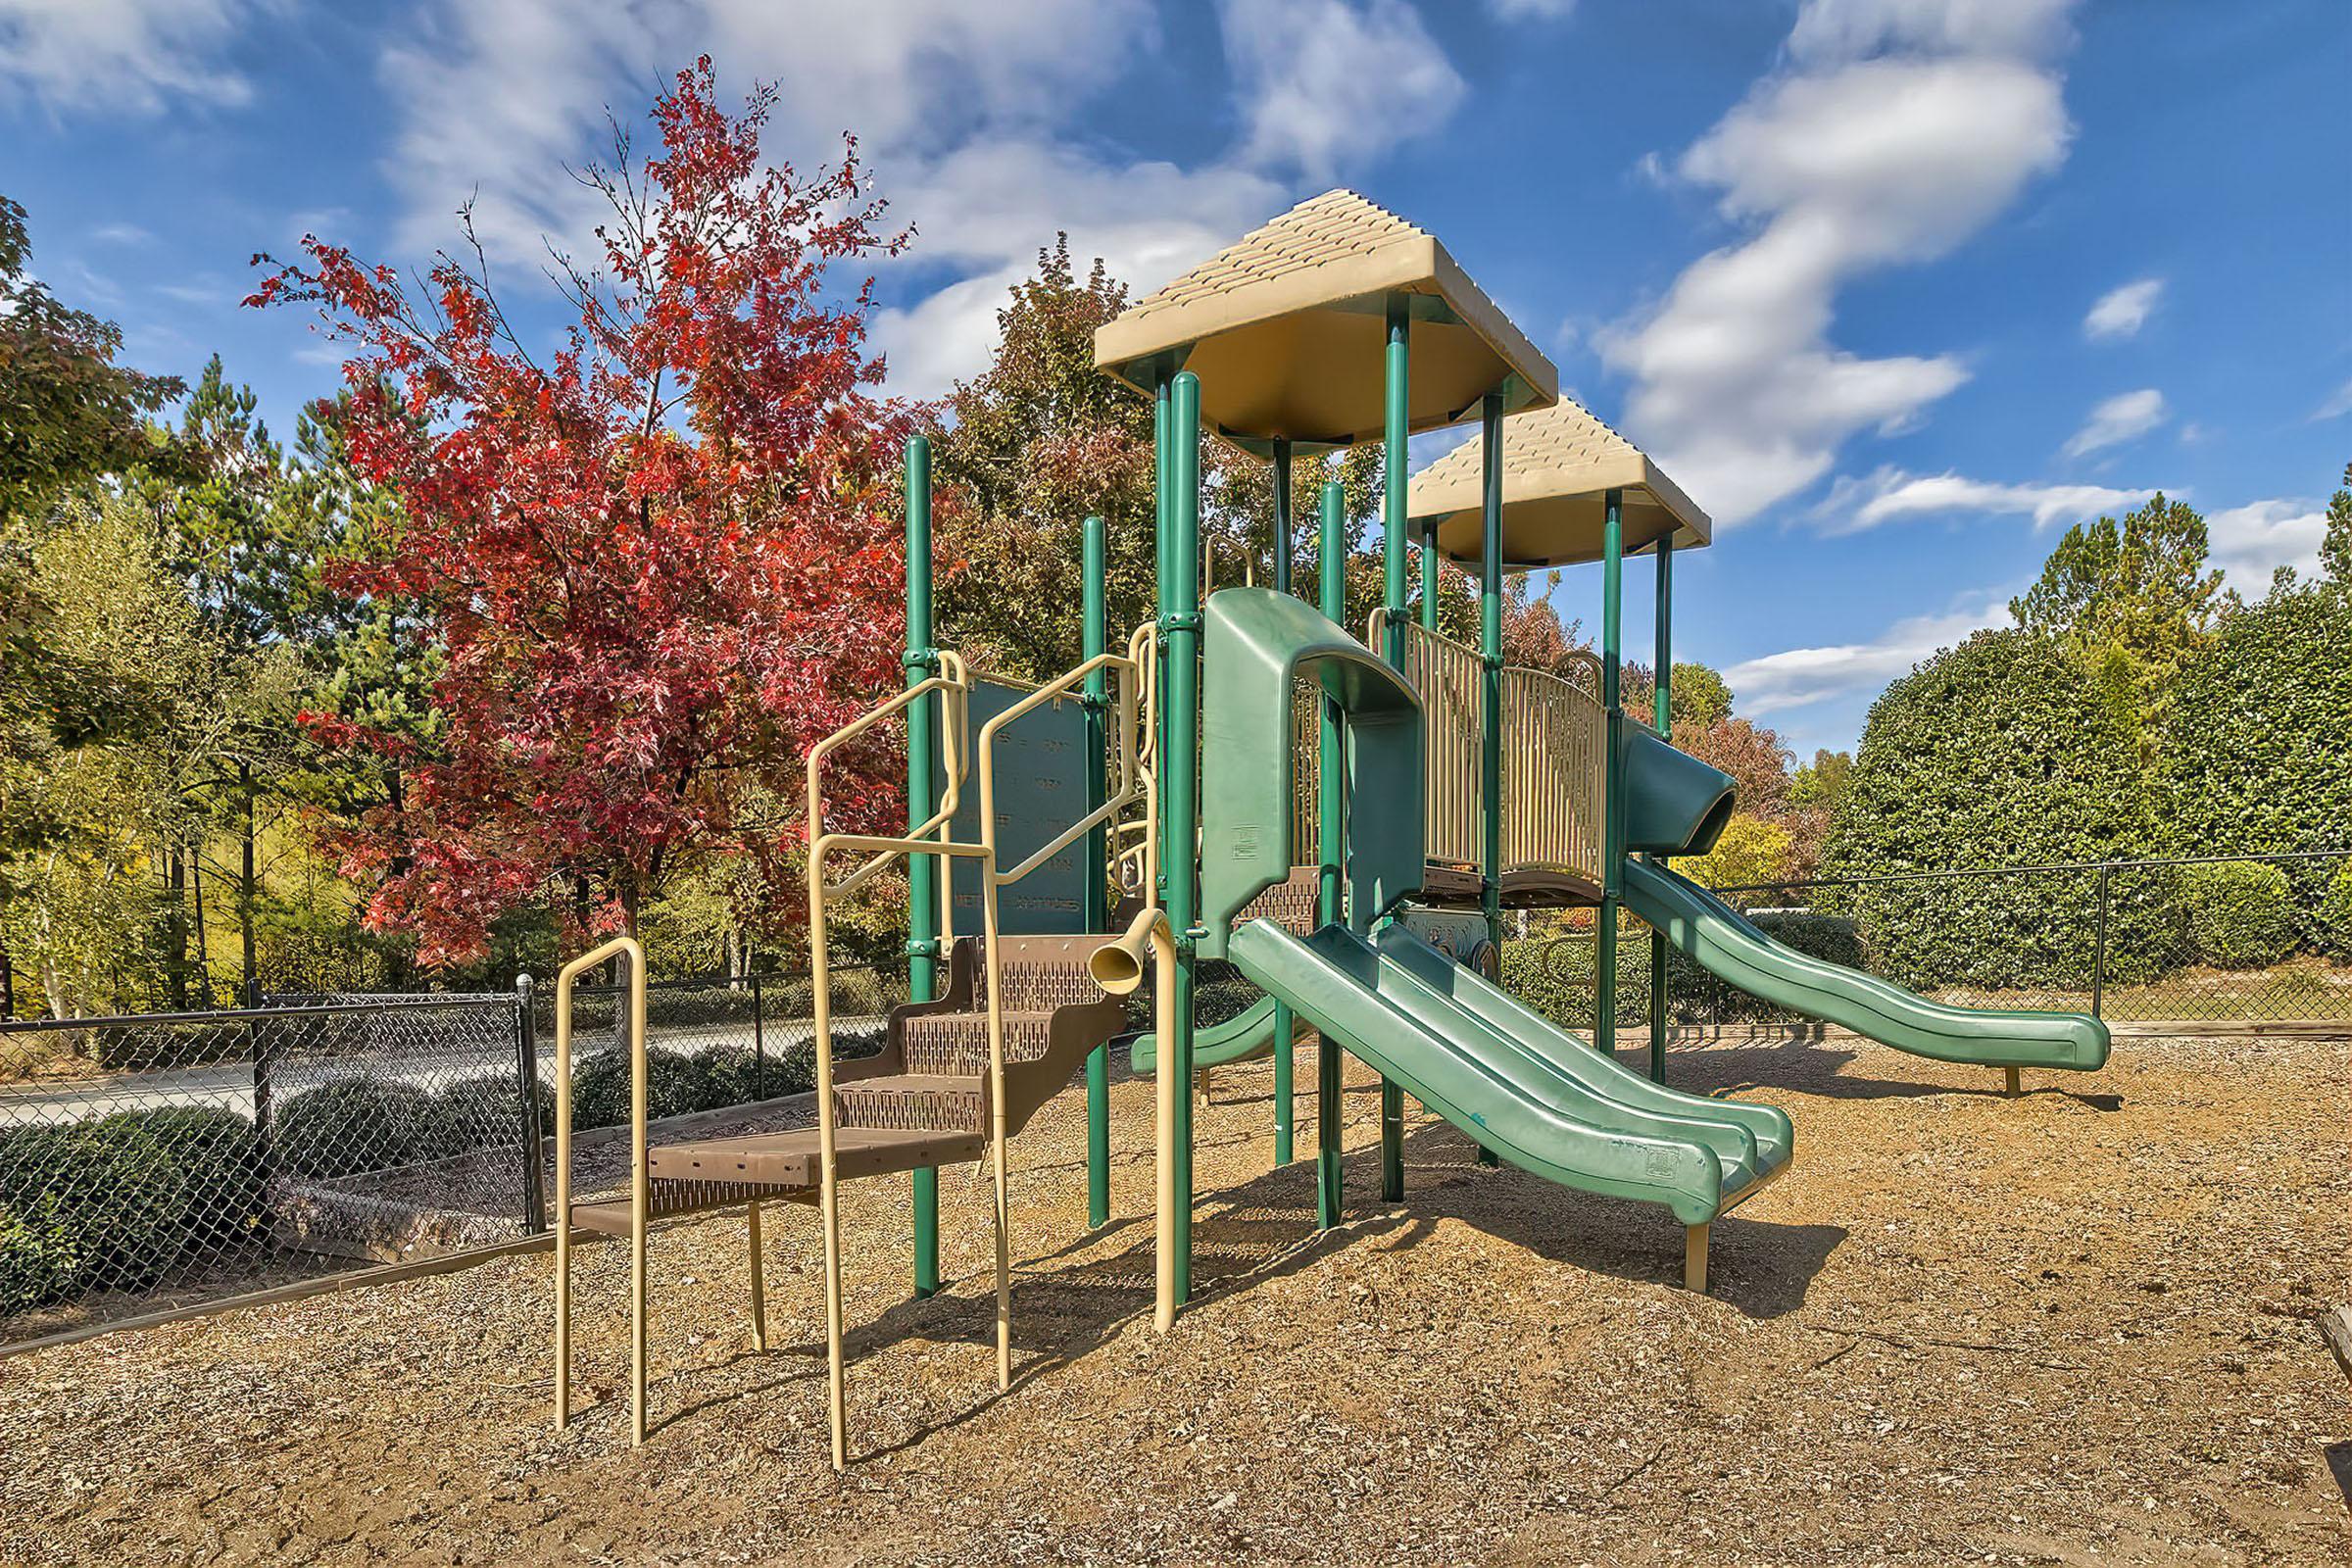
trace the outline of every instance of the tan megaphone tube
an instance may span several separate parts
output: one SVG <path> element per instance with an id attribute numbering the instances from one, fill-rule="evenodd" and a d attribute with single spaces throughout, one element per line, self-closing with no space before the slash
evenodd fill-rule
<path id="1" fill-rule="evenodd" d="M 1115 942 L 1097 949 L 1089 958 L 1089 975 L 1102 991 L 1111 996 L 1128 996 L 1139 988 L 1148 965 L 1153 926 L 1164 919 L 1164 913 L 1156 908 L 1148 908 L 1139 912 L 1125 933 Z"/>

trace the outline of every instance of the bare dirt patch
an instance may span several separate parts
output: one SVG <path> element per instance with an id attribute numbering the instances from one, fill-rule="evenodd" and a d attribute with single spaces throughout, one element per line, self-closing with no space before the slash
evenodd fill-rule
<path id="1" fill-rule="evenodd" d="M 1201 1122 L 1199 1300 L 1165 1340 L 1150 1330 L 1149 1083 L 1116 1086 L 1113 1225 L 1085 1235 L 1080 1097 L 1066 1094 L 1015 1145 L 1016 1380 L 995 1391 L 985 1189 L 961 1167 L 943 1176 L 949 1293 L 917 1302 L 905 1290 L 909 1228 L 904 1181 L 850 1188 L 853 1469 L 838 1478 L 825 1463 L 819 1243 L 807 1210 L 778 1209 L 769 1228 L 770 1354 L 750 1352 L 740 1218 L 703 1220 L 655 1238 L 655 1436 L 641 1451 L 626 1446 L 622 1249 L 582 1248 L 579 1387 L 596 1404 L 560 1437 L 548 1423 L 549 1261 L 544 1255 L 57 1348 L 0 1363 L 0 1557 L 37 1563 L 1377 1561 L 1668 1563 L 2317 1563 L 2351 1557 L 2352 1401 L 2313 1324 L 2345 1290 L 2347 1048 L 2341 1041 L 2128 1041 L 2107 1072 L 1999 1099 L 1996 1073 L 1940 1066 L 1861 1043 L 1709 1044 L 1674 1054 L 1677 1081 L 1784 1103 L 1799 1129 L 1796 1167 L 1716 1231 L 1712 1297 L 1679 1291 L 1680 1232 L 1658 1209 L 1590 1199 L 1472 1162 L 1468 1144 L 1438 1123 L 1412 1124 L 1405 1205 L 1376 1203 L 1368 1084 L 1349 1093 L 1348 1226 L 1317 1236 L 1306 1164 L 1271 1172 L 1266 1070 L 1223 1074 Z"/>

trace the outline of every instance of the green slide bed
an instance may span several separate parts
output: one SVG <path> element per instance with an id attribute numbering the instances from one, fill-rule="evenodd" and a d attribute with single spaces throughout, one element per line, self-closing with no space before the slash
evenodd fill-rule
<path id="1" fill-rule="evenodd" d="M 1272 921 L 1254 921 L 1233 930 L 1226 954 L 1249 979 L 1508 1163 L 1574 1189 L 1662 1203 L 1687 1227 L 1704 1226 L 1784 1170 L 1793 1149 L 1790 1119 L 1776 1107 L 1706 1099 L 1663 1088 L 1594 1053 L 1397 924 L 1385 928 L 1373 942 L 1331 924 L 1302 939 Z"/>
<path id="2" fill-rule="evenodd" d="M 1723 901 L 1671 870 L 1630 858 L 1624 868 L 1624 905 L 1709 971 L 1748 994 L 1910 1053 L 1941 1060 L 2010 1068 L 2099 1069 L 2110 1056 L 2110 1033 L 2103 1023 L 2080 1014 L 1966 1008 L 1933 1002 L 1876 977 L 1809 956 L 1778 943 Z"/>

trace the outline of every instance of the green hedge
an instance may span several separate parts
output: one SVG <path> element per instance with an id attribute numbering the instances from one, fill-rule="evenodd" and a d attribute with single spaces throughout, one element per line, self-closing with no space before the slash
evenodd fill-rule
<path id="1" fill-rule="evenodd" d="M 2288 878 L 2278 865 L 2253 860 L 2182 867 L 2180 877 L 2188 933 L 2204 962 L 2225 969 L 2261 968 L 2280 961 L 2293 951 L 2296 939 L 2295 897 Z"/>
<path id="2" fill-rule="evenodd" d="M 1983 632 L 1924 662 L 1873 704 L 1840 809 L 1825 850 L 1823 875 L 1830 877 L 2144 858 L 2168 849 L 2142 760 L 2137 699 L 2130 689 L 2085 670 L 2050 638 L 2008 630 Z M 1838 890 L 1833 906 L 1854 917 L 1881 972 L 1913 988 L 2086 989 L 2099 937 L 2095 878 L 2045 874 L 1881 884 Z M 2126 985 L 2150 978 L 2176 955 L 2180 936 L 2175 878 L 2147 873 L 2116 878 L 2106 931 L 2109 979 Z"/>
<path id="3" fill-rule="evenodd" d="M 2352 858 L 2331 862 L 2333 868 L 2316 913 L 2313 936 L 2315 947 L 2339 960 L 2352 961 Z"/>
<path id="4" fill-rule="evenodd" d="M 272 1152 L 279 1167 L 299 1177 L 325 1179 L 389 1169 L 447 1157 L 465 1148 L 462 1120 L 443 1100 L 415 1085 L 351 1076 L 286 1097 L 271 1118 Z"/>
<path id="5" fill-rule="evenodd" d="M 0 1137 L 0 1316 L 105 1290 L 135 1290 L 152 1286 L 185 1261 L 250 1246 L 262 1237 L 267 1217 L 263 1172 L 251 1124 L 243 1116 L 211 1107 L 172 1107 L 121 1113 L 77 1124 L 23 1128 Z"/>

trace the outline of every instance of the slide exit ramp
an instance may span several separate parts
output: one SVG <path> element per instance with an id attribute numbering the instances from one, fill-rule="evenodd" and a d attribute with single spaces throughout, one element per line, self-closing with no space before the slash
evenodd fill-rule
<path id="1" fill-rule="evenodd" d="M 1624 868 L 1624 905 L 1707 970 L 1752 996 L 1912 1054 L 1939 1060 L 1999 1067 L 2097 1070 L 2109 1059 L 2110 1030 L 2098 1020 L 2081 1014 L 1967 1008 L 1931 1001 L 1877 977 L 1798 952 L 1773 939 L 1724 901 L 1669 869 L 1630 858 Z"/>

